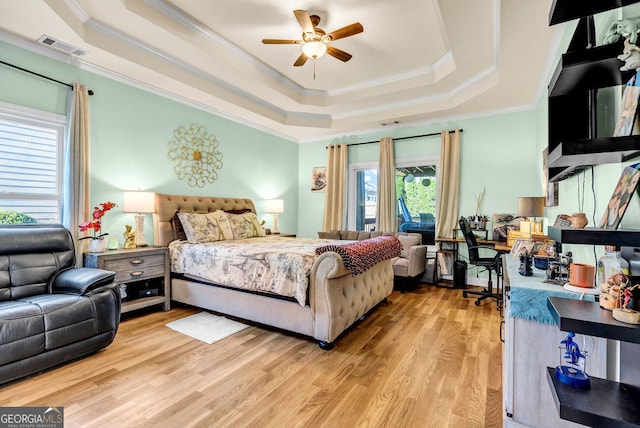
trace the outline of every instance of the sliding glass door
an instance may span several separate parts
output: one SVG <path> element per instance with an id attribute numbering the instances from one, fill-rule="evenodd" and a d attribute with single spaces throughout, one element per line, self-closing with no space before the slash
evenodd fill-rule
<path id="1" fill-rule="evenodd" d="M 437 195 L 437 159 L 415 161 L 399 162 L 396 168 L 396 185 L 398 230 L 423 233 L 423 239 L 432 242 L 435 231 Z M 351 164 L 349 170 L 348 226 L 352 230 L 374 230 L 376 221 L 377 181 L 377 163 L 373 162 Z"/>

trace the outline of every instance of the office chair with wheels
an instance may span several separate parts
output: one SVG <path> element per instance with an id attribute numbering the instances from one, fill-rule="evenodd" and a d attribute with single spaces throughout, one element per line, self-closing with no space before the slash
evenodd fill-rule
<path id="1" fill-rule="evenodd" d="M 495 298 L 498 306 L 500 305 L 501 296 L 498 291 L 498 286 L 495 294 L 493 290 L 492 272 L 495 271 L 496 275 L 496 279 L 499 283 L 499 279 L 501 272 L 501 254 L 495 250 L 492 246 L 484 245 L 478 245 L 476 238 L 466 218 L 461 217 L 459 221 L 459 226 L 465 239 L 468 249 L 468 253 L 469 263 L 474 266 L 483 267 L 489 272 L 488 281 L 488 285 L 486 289 L 482 291 L 463 291 L 463 297 L 467 298 L 467 294 L 480 295 L 475 302 L 475 306 L 479 306 L 482 300 L 490 298 Z M 480 257 L 480 249 L 490 250 L 492 253 L 492 257 Z"/>

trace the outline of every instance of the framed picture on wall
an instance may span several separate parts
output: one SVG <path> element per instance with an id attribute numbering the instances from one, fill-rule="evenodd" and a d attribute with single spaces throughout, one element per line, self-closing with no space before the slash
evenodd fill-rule
<path id="1" fill-rule="evenodd" d="M 549 182 L 548 179 L 547 156 L 548 156 L 548 147 L 543 150 L 543 183 L 545 194 L 545 206 L 547 207 L 558 206 L 559 203 L 558 198 L 558 182 Z"/>
<path id="2" fill-rule="evenodd" d="M 327 180 L 326 167 L 314 167 L 312 171 L 312 175 L 311 192 L 325 192 L 326 190 Z"/>
<path id="3" fill-rule="evenodd" d="M 547 186 L 545 198 L 545 207 L 551 207 L 558 206 L 559 202 L 558 193 L 558 182 L 548 182 Z"/>

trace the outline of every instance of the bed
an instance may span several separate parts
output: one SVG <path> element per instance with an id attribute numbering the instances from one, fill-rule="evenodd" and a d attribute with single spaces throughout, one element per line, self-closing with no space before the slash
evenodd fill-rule
<path id="1" fill-rule="evenodd" d="M 322 349 L 331 349 L 336 339 L 347 329 L 388 297 L 393 289 L 392 257 L 377 261 L 361 273 L 353 275 L 354 267 L 347 261 L 348 269 L 340 247 L 333 248 L 330 241 L 315 240 L 314 252 L 320 245 L 324 250 L 314 256 L 305 276 L 307 294 L 303 297 L 298 295 L 284 297 L 251 289 L 241 289 L 214 279 L 175 271 L 180 270 L 174 249 L 182 245 L 175 242 L 178 235 L 175 224 L 176 213 L 214 213 L 220 210 L 231 213 L 256 212 L 253 202 L 249 199 L 174 195 L 157 193 L 155 197 L 154 230 L 154 245 L 169 247 L 172 260 L 171 289 L 171 300 L 311 337 L 317 340 Z M 260 237 L 251 242 L 280 240 L 277 247 L 283 247 L 287 241 L 299 246 L 301 240 L 297 238 Z"/>

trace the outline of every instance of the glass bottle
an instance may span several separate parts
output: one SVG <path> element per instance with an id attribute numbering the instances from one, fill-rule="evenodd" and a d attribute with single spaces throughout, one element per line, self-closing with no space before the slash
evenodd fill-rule
<path id="1" fill-rule="evenodd" d="M 597 277 L 598 287 L 614 275 L 620 273 L 627 275 L 629 274 L 629 264 L 625 259 L 621 257 L 620 247 L 607 245 L 605 248 L 605 254 L 597 260 Z"/>

